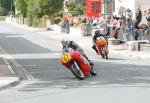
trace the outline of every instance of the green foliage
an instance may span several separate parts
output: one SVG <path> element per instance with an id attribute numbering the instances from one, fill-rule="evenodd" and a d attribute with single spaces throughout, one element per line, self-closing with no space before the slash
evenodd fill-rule
<path id="1" fill-rule="evenodd" d="M 39 24 L 39 19 L 46 15 L 46 19 L 44 20 L 51 19 L 51 23 L 53 23 L 54 19 L 54 15 L 56 17 L 62 17 L 63 15 L 63 4 L 64 0 L 14 0 L 16 8 L 18 12 L 17 16 L 18 15 L 19 15 L 23 17 L 24 18 L 28 18 L 24 21 L 26 22 L 27 20 L 27 24 L 30 26 L 39 26 L 40 22 Z M 56 18 L 56 22 L 59 22 L 60 19 Z"/>
<path id="2" fill-rule="evenodd" d="M 18 15 L 20 15 L 24 17 L 24 19 L 27 15 L 27 1 L 25 0 L 15 0 L 15 5 L 18 12 Z"/>
<path id="3" fill-rule="evenodd" d="M 6 15 L 5 14 L 5 9 L 1 7 L 0 8 L 0 16 Z"/>
<path id="4" fill-rule="evenodd" d="M 32 26 L 36 23 L 34 23 L 34 18 L 38 18 L 37 17 L 38 12 L 37 7 L 38 9 L 37 5 L 36 0 L 27 0 L 27 18 L 28 24 L 27 22 L 28 26 Z"/>
<path id="5" fill-rule="evenodd" d="M 55 21 L 56 24 L 61 23 L 59 22 L 63 19 L 60 17 L 55 17 L 54 21 Z"/>
<path id="6" fill-rule="evenodd" d="M 27 24 L 28 26 L 32 26 L 33 24 L 33 18 L 32 14 L 28 14 L 27 19 Z"/>
<path id="7" fill-rule="evenodd" d="M 4 0 L 0 0 L 0 14 L 1 16 L 6 15 L 6 11 L 7 7 L 6 8 L 7 4 L 6 6 L 6 1 Z"/>
<path id="8" fill-rule="evenodd" d="M 67 9 L 68 7 L 69 13 L 73 16 L 84 15 L 85 13 L 85 6 L 78 4 L 74 5 L 76 4 L 70 3 L 72 4 L 67 4 Z"/>
<path id="9" fill-rule="evenodd" d="M 5 20 L 5 16 L 0 16 L 0 21 L 4 21 Z"/>
<path id="10" fill-rule="evenodd" d="M 43 18 L 47 20 L 48 18 L 49 20 L 49 16 L 48 15 L 44 15 Z"/>
<path id="11" fill-rule="evenodd" d="M 42 19 L 40 18 L 35 18 L 37 17 L 33 18 L 33 27 L 42 27 Z"/>
<path id="12" fill-rule="evenodd" d="M 63 18 L 63 14 L 64 12 L 62 8 L 60 11 L 55 14 L 55 17 L 59 17 Z"/>
<path id="13" fill-rule="evenodd" d="M 63 1 L 65 0 L 37 0 L 38 4 L 38 9 L 45 14 L 50 15 L 48 16 L 53 15 L 59 11 L 63 8 Z"/>
<path id="14" fill-rule="evenodd" d="M 13 4 L 14 4 L 14 0 L 0 0 L 0 15 L 8 15 L 9 12 L 14 14 L 15 8 Z"/>

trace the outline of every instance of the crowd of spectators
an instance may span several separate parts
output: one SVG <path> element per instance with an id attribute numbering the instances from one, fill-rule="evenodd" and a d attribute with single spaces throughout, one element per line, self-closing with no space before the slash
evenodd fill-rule
<path id="1" fill-rule="evenodd" d="M 143 11 L 143 12 L 138 8 L 136 11 L 135 17 L 133 17 L 132 9 L 131 11 L 128 7 L 125 11 L 118 15 L 121 15 L 119 16 L 114 15 L 112 16 L 102 16 L 99 18 L 84 18 L 80 16 L 71 17 L 68 19 L 63 19 L 61 23 L 62 28 L 67 28 L 68 32 L 70 27 L 78 27 L 82 29 L 80 30 L 84 30 L 84 33 L 86 30 L 86 35 L 91 35 L 92 32 L 91 32 L 95 26 L 105 25 L 106 34 L 104 35 L 108 35 L 113 37 L 117 39 L 120 35 L 122 35 L 122 38 L 125 39 L 129 39 L 129 38 L 126 37 L 128 36 L 132 37 L 132 39 L 137 40 L 138 40 L 139 33 L 136 31 L 142 29 L 144 33 L 149 33 L 150 29 L 150 9 Z M 121 30 L 122 32 L 120 32 Z M 123 33 L 121 34 L 119 33 Z M 134 18 L 136 19 L 133 19 Z M 131 37 L 130 39 L 131 40 Z"/>

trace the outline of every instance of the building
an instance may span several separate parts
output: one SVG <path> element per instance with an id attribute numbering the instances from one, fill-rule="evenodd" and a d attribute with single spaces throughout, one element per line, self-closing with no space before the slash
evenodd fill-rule
<path id="1" fill-rule="evenodd" d="M 103 6 L 102 4 L 103 8 L 102 6 L 103 10 L 103 15 L 109 16 L 110 14 L 111 16 L 114 10 L 114 4 L 115 0 L 103 0 L 103 4 L 102 2 Z"/>
<path id="2" fill-rule="evenodd" d="M 149 4 L 150 6 L 150 0 L 115 0 L 115 5 L 114 3 L 115 7 L 115 12 L 114 10 L 115 14 L 118 14 L 118 10 L 122 7 L 126 8 L 124 9 L 130 8 L 128 9 L 132 10 L 133 16 L 133 20 L 135 17 L 135 13 L 137 8 L 140 8 L 142 12 L 150 8 Z"/>
<path id="3" fill-rule="evenodd" d="M 110 15 L 115 14 L 118 16 L 119 16 L 118 12 L 120 9 L 120 8 L 124 9 L 122 8 L 126 9 L 128 8 L 132 11 L 133 15 L 133 20 L 135 17 L 135 13 L 137 8 L 140 8 L 142 12 L 150 8 L 150 0 L 102 0 L 102 15 L 106 15 L 106 16 Z M 67 0 L 65 1 L 72 2 L 75 4 L 86 4 L 86 0 Z"/>
<path id="4" fill-rule="evenodd" d="M 146 10 L 150 8 L 150 0 L 135 0 L 137 1 L 136 4 L 140 6 L 139 7 L 142 11 Z"/>

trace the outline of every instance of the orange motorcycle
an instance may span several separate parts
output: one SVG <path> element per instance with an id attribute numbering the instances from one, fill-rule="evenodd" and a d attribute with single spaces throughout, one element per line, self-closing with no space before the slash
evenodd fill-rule
<path id="1" fill-rule="evenodd" d="M 101 55 L 102 58 L 107 59 L 108 59 L 108 53 L 109 53 L 108 49 L 108 45 L 106 39 L 102 36 L 101 36 L 97 38 L 96 41 L 96 47 L 98 51 L 98 54 Z"/>

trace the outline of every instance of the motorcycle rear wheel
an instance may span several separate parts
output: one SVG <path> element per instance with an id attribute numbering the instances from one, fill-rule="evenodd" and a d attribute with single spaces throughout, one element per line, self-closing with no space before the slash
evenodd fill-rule
<path id="1" fill-rule="evenodd" d="M 84 80 L 85 78 L 84 74 L 83 73 L 76 62 L 75 62 L 71 65 L 70 69 L 72 73 L 73 73 L 75 77 L 81 80 Z"/>

